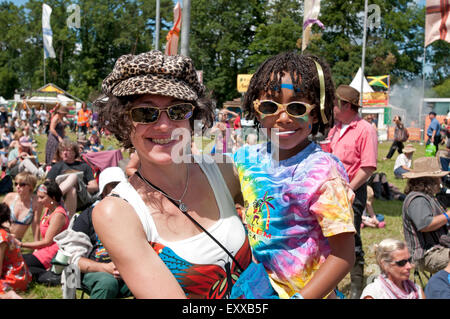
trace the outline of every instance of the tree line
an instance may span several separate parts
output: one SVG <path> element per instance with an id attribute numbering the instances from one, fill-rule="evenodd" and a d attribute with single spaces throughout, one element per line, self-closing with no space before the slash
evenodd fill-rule
<path id="1" fill-rule="evenodd" d="M 287 50 L 301 50 L 303 15 L 303 2 L 295 0 L 191 0 L 190 54 L 198 70 L 202 70 L 204 83 L 217 101 L 219 107 L 224 102 L 240 96 L 236 89 L 237 75 L 251 73 L 268 57 Z M 81 99 L 91 101 L 99 95 L 102 81 L 112 69 L 117 57 L 129 53 L 138 54 L 154 48 L 156 0 L 46 0 L 45 3 L 52 7 L 51 22 L 56 58 L 46 60 L 46 81 L 55 84 Z M 416 1 L 398 0 L 385 1 L 371 0 L 370 3 L 380 6 L 380 25 L 369 29 L 367 34 L 365 75 L 391 75 L 391 84 L 406 82 L 422 77 L 422 68 L 425 16 L 425 8 L 417 6 Z M 42 1 L 30 0 L 20 7 L 8 1 L 0 2 L 0 95 L 11 99 L 15 90 L 35 90 L 43 85 Z M 306 52 L 321 56 L 331 65 L 335 84 L 349 84 L 361 65 L 364 1 L 332 0 L 322 0 L 320 19 L 325 28 L 313 26 L 313 35 Z M 449 64 L 449 42 L 438 41 L 427 47 L 426 60 L 432 65 L 433 71 L 426 75 L 427 83 L 433 88 L 426 94 L 438 97 L 450 97 Z M 161 30 L 159 47 L 163 50 L 165 46 L 166 36 L 173 23 L 173 0 L 161 0 Z M 80 7 L 80 28 L 68 26 L 67 21 L 70 15 L 67 9 L 72 3 Z"/>

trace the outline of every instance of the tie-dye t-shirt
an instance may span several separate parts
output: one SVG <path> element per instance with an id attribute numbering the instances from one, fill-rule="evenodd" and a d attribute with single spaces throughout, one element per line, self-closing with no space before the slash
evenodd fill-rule
<path id="1" fill-rule="evenodd" d="M 303 288 L 330 253 L 330 247 L 327 238 L 345 232 L 354 232 L 352 203 L 355 196 L 348 183 L 348 177 L 342 164 L 334 155 L 324 152 L 316 143 L 311 143 L 303 150 L 291 158 L 277 162 L 267 150 L 268 143 L 242 147 L 234 155 L 234 161 L 238 171 L 245 204 L 244 219 L 248 232 L 249 240 L 255 259 L 264 265 L 274 288 L 282 298 L 288 298 Z"/>

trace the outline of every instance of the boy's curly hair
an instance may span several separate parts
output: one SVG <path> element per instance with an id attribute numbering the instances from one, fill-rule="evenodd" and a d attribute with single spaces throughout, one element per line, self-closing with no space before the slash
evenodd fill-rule
<path id="1" fill-rule="evenodd" d="M 330 67 L 318 57 L 313 55 L 304 55 L 292 51 L 279 54 L 268 59 L 262 63 L 252 77 L 247 91 L 244 98 L 243 107 L 247 120 L 254 120 L 258 127 L 260 125 L 256 117 L 256 113 L 253 107 L 253 101 L 259 98 L 263 92 L 267 93 L 271 97 L 281 90 L 281 80 L 284 72 L 288 72 L 292 78 L 294 89 L 296 96 L 305 98 L 316 107 L 310 112 L 317 117 L 318 122 L 313 124 L 312 131 L 313 136 L 319 132 L 323 134 L 333 126 L 334 120 L 333 110 L 335 94 L 335 87 L 332 79 Z M 322 67 L 324 75 L 325 89 L 325 113 L 328 123 L 324 123 L 320 113 L 320 86 L 319 77 L 315 61 Z"/>

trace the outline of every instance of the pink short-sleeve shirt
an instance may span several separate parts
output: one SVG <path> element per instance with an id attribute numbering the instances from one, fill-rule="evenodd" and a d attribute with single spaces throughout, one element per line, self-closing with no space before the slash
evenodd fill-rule
<path id="1" fill-rule="evenodd" d="M 342 123 L 338 122 L 330 131 L 328 135 L 330 141 L 331 152 L 341 160 L 348 174 L 350 182 L 352 181 L 360 167 L 371 167 L 376 168 L 377 164 L 377 158 L 378 142 L 377 133 L 371 124 L 361 118 L 357 115 L 349 125 L 349 126 L 342 136 L 340 136 L 340 131 L 342 128 Z"/>

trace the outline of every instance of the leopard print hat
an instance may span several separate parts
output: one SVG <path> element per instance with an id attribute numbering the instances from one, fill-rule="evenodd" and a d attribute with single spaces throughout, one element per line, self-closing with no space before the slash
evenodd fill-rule
<path id="1" fill-rule="evenodd" d="M 148 52 L 137 55 L 128 54 L 120 57 L 116 62 L 113 70 L 104 80 L 102 84 L 102 89 L 104 94 L 112 94 L 115 96 L 124 96 L 146 94 L 155 94 L 174 97 L 181 100 L 194 101 L 203 95 L 204 87 L 199 81 L 192 60 L 188 57 L 178 55 L 172 56 L 167 56 L 157 50 L 153 50 Z"/>

